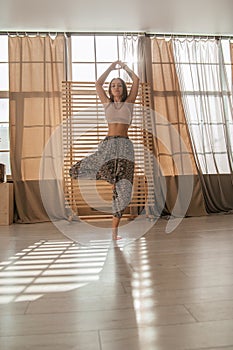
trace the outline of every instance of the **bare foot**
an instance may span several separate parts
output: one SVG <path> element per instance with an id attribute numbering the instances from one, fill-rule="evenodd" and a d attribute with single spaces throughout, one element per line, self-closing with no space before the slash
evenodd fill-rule
<path id="1" fill-rule="evenodd" d="M 114 235 L 113 233 L 112 238 L 114 240 L 118 240 L 122 239 L 122 237 L 117 235 Z"/>
<path id="2" fill-rule="evenodd" d="M 112 239 L 115 240 L 119 240 L 123 237 L 119 236 L 118 235 L 118 230 L 113 228 L 112 233 Z"/>

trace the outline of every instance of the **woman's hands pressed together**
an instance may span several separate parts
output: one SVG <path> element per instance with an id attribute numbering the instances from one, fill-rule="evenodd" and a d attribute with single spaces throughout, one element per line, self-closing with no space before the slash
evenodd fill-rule
<path id="1" fill-rule="evenodd" d="M 110 65 L 112 66 L 110 66 L 112 70 L 116 70 L 124 68 L 125 65 L 126 67 L 126 64 L 119 60 L 115 61 Z"/>

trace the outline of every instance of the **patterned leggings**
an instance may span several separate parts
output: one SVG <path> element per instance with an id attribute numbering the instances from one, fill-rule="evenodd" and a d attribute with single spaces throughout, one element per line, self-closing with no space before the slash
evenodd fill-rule
<path id="1" fill-rule="evenodd" d="M 104 180 L 114 185 L 112 200 L 112 214 L 116 217 L 121 218 L 125 209 L 129 204 L 131 199 L 134 173 L 134 150 L 132 142 L 128 137 L 118 136 L 107 136 L 99 145 L 97 151 L 79 161 L 70 168 L 70 175 L 73 179 L 84 178 L 99 180 Z"/>

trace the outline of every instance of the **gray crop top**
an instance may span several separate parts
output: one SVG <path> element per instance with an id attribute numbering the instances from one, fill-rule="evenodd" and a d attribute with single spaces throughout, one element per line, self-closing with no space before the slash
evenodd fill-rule
<path id="1" fill-rule="evenodd" d="M 107 123 L 119 123 L 126 124 L 130 125 L 132 121 L 133 104 L 132 103 L 122 102 L 111 102 L 107 103 L 104 103 L 105 115 L 105 116 Z"/>

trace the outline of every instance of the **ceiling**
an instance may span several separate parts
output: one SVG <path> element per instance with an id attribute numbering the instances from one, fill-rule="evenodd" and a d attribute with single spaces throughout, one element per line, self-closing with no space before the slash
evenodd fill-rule
<path id="1" fill-rule="evenodd" d="M 68 0 L 64 1 L 58 0 L 42 0 L 38 1 L 30 0 L 0 0 L 0 32 L 34 31 L 63 32 L 129 32 L 127 33 L 140 32 L 174 34 L 220 35 L 233 36 L 233 0 L 227 0 L 127 0 Z"/>

